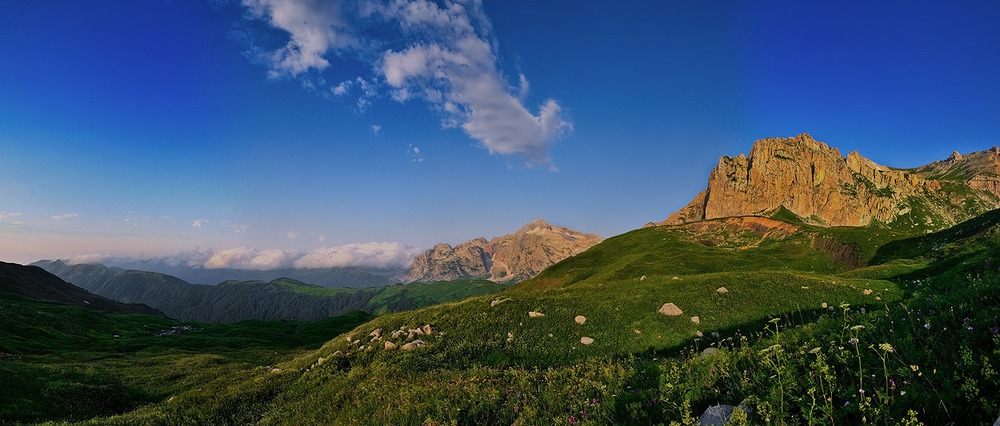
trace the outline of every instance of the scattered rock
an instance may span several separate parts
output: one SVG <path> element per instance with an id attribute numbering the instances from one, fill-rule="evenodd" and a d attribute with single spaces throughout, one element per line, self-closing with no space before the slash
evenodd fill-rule
<path id="1" fill-rule="evenodd" d="M 717 293 L 722 294 L 728 293 L 728 289 L 725 287 L 719 287 L 716 291 Z"/>
<path id="2" fill-rule="evenodd" d="M 503 298 L 498 298 L 491 301 L 490 306 L 493 307 L 494 307 L 502 303 L 509 301 L 511 299 Z"/>
<path id="3" fill-rule="evenodd" d="M 696 331 L 695 335 L 700 338 L 704 336 L 702 332 L 702 331 L 698 330 L 700 331 Z"/>
<path id="4" fill-rule="evenodd" d="M 397 339 L 405 336 L 409 333 L 408 332 L 407 330 L 396 330 L 391 333 L 391 337 Z"/>
<path id="5" fill-rule="evenodd" d="M 315 365 L 318 366 L 319 366 L 326 362 L 327 358 L 321 357 L 316 361 Z M 336 355 L 340 352 L 338 351 L 338 353 L 333 354 Z"/>
<path id="6" fill-rule="evenodd" d="M 744 400 L 736 407 L 729 405 L 718 405 L 708 407 L 699 419 L 699 424 L 703 426 L 709 426 L 724 425 L 728 423 L 735 410 L 739 410 L 749 414 L 750 410 L 746 405 L 746 400 Z"/>
<path id="7" fill-rule="evenodd" d="M 667 316 L 678 316 L 683 314 L 683 311 L 677 307 L 674 303 L 666 303 L 657 311 Z"/>
<path id="8" fill-rule="evenodd" d="M 821 308 L 825 309 L 828 308 L 828 303 L 824 302 L 822 303 L 821 304 Z"/>
<path id="9" fill-rule="evenodd" d="M 700 359 L 704 359 L 709 357 L 716 356 L 719 352 L 720 351 L 716 348 L 710 347 L 702 351 L 700 355 L 699 356 Z"/>
<path id="10" fill-rule="evenodd" d="M 643 281 L 647 279 L 646 275 L 643 275 L 640 277 L 640 281 Z"/>
<path id="11" fill-rule="evenodd" d="M 545 314 L 540 312 L 534 311 L 530 311 L 529 313 L 528 311 L 528 316 L 532 318 L 542 317 L 546 315 Z"/>
<path id="12" fill-rule="evenodd" d="M 575 317 L 574 320 L 577 324 L 582 325 L 587 321 L 587 318 L 585 316 L 579 315 Z"/>
<path id="13" fill-rule="evenodd" d="M 710 333 L 711 337 L 715 339 L 719 339 L 721 337 L 719 333 L 714 331 Z"/>
<path id="14" fill-rule="evenodd" d="M 343 352 L 339 350 L 333 353 L 334 356 L 339 356 L 343 355 Z"/>
<path id="15" fill-rule="evenodd" d="M 384 344 L 384 349 L 387 350 L 392 350 L 396 348 L 397 346 L 396 344 L 392 342 L 387 340 Z"/>
<path id="16" fill-rule="evenodd" d="M 512 342 L 514 340 L 514 336 L 512 332 L 508 332 L 507 335 L 507 340 L 508 342 Z"/>
<path id="17" fill-rule="evenodd" d="M 701 322 L 700 317 L 698 316 L 692 316 L 691 319 L 692 323 L 696 324 L 700 324 Z"/>
<path id="18" fill-rule="evenodd" d="M 269 373 L 273 374 L 277 374 L 282 372 L 283 370 L 279 368 L 271 368 L 269 371 Z"/>
<path id="19" fill-rule="evenodd" d="M 378 328 L 369 333 L 369 336 L 371 336 L 374 338 L 371 340 L 376 340 L 381 338 L 382 334 L 382 328 Z"/>
<path id="20" fill-rule="evenodd" d="M 872 290 L 870 289 L 865 289 L 863 292 L 864 295 L 870 295 L 872 294 Z"/>
<path id="21" fill-rule="evenodd" d="M 673 276 L 672 279 L 673 280 L 680 280 L 681 278 L 677 276 Z"/>
<path id="22" fill-rule="evenodd" d="M 427 345 L 426 343 L 420 340 L 415 340 L 412 342 L 407 343 L 403 345 L 402 345 L 401 349 L 404 350 L 411 350 L 419 347 L 423 347 Z"/>
<path id="23" fill-rule="evenodd" d="M 634 329 L 633 332 L 638 335 L 640 335 L 643 333 L 640 330 L 636 329 Z"/>
<path id="24" fill-rule="evenodd" d="M 589 345 L 593 343 L 594 341 L 594 339 L 593 338 L 584 336 L 585 337 L 581 337 L 580 342 L 581 344 L 585 345 Z"/>
<path id="25" fill-rule="evenodd" d="M 427 324 L 426 324 L 422 327 L 421 328 L 425 335 L 430 335 L 433 333 L 433 329 L 431 325 Z"/>

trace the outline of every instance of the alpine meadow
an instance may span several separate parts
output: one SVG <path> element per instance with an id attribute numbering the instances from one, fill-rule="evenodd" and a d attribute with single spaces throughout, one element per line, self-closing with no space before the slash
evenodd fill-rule
<path id="1" fill-rule="evenodd" d="M 134 2 L 38 0 L 0 9 L 0 133 L 0 425 L 1000 425 L 1000 97 L 1000 3 L 977 0 L 953 4 L 750 2 L 649 2 L 442 0 L 212 0 Z"/>

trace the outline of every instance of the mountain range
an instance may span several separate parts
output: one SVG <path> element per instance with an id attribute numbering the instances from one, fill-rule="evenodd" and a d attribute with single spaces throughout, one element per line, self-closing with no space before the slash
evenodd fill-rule
<path id="1" fill-rule="evenodd" d="M 995 148 L 907 170 L 877 165 L 854 152 L 843 158 L 837 150 L 805 134 L 757 141 L 749 156 L 724 157 L 710 174 L 708 186 L 692 203 L 662 222 L 598 241 L 573 255 L 573 243 L 590 238 L 536 220 L 506 239 L 440 246 L 418 258 L 411 275 L 503 278 L 536 275 L 511 285 L 478 281 L 496 288 L 478 294 L 459 290 L 447 303 L 409 295 L 443 283 L 387 286 L 370 301 L 418 301 L 411 310 L 325 319 L 314 323 L 257 321 L 228 324 L 173 323 L 162 317 L 95 313 L 77 306 L 59 307 L 0 292 L 0 346 L 0 373 L 12 398 L 0 399 L 0 422 L 79 422 L 103 424 L 726 424 L 992 424 L 1000 408 L 993 397 L 1000 389 L 1000 216 L 992 171 L 1000 152 Z M 95 286 L 145 290 L 136 284 L 108 286 L 97 281 L 127 283 L 132 271 L 47 263 L 71 271 L 79 282 L 96 275 Z M 284 279 L 261 283 L 262 304 L 284 290 L 321 295 L 374 289 L 329 289 Z M 567 251 L 538 249 L 559 240 Z M 175 277 L 158 277 L 160 286 L 176 286 Z M 237 287 L 253 283 L 225 282 L 208 288 Z M 552 266 L 526 261 L 528 252 Z M 446 283 L 465 290 L 468 282 Z"/>
<path id="2" fill-rule="evenodd" d="M 569 257 L 582 252 L 603 240 L 600 236 L 590 233 L 584 233 L 568 228 L 551 225 L 542 218 L 527 224 L 513 233 L 487 240 L 481 237 L 453 246 L 442 243 L 419 255 L 413 260 L 410 270 L 403 278 L 404 282 L 423 281 L 427 282 L 460 279 L 486 279 L 496 282 L 518 282 L 534 277 L 546 268 Z"/>
<path id="3" fill-rule="evenodd" d="M 783 208 L 808 223 L 825 226 L 882 226 L 928 231 L 951 226 L 1000 206 L 1000 147 L 964 155 L 956 152 L 947 159 L 912 169 L 898 169 L 877 164 L 855 152 L 842 156 L 840 151 L 804 133 L 793 137 L 761 139 L 755 142 L 749 154 L 735 157 L 722 157 L 710 173 L 707 187 L 686 206 L 659 224 L 677 224 L 714 218 L 749 215 L 771 216 Z"/>

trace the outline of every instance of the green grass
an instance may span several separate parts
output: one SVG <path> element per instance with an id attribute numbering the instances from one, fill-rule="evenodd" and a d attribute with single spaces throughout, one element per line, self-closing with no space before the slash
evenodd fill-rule
<path id="1" fill-rule="evenodd" d="M 43 354 L 15 358 L 13 374 L 92 386 L 85 391 L 62 385 L 56 388 L 97 408 L 82 395 L 107 395 L 110 408 L 56 412 L 49 407 L 29 419 L 87 419 L 88 424 L 658 424 L 692 424 L 708 405 L 744 403 L 752 409 L 746 424 L 991 424 L 1000 409 L 1000 297 L 1000 213 L 993 213 L 938 233 L 909 238 L 904 231 L 882 228 L 802 228 L 797 234 L 765 237 L 721 227 L 702 235 L 683 227 L 646 228 L 609 239 L 584 253 L 555 265 L 536 278 L 490 295 L 377 317 L 348 330 L 319 325 L 267 322 L 222 325 L 181 336 L 205 338 L 174 345 L 137 345 L 135 351 L 116 352 L 87 343 L 67 343 L 64 358 L 76 360 L 51 372 Z M 854 268 L 818 237 L 854 248 L 863 267 Z M 412 292 L 469 294 L 459 284 L 408 287 Z M 677 304 L 685 314 L 669 318 L 656 310 L 667 301 Z M 419 339 L 428 345 L 406 352 L 398 346 Z M 707 346 L 720 350 L 712 357 L 699 356 Z M 34 306 L 20 312 L 30 323 Z M 430 324 L 432 333 L 409 333 Z M 375 328 L 383 330 L 380 340 L 369 336 Z M 345 331 L 329 341 L 324 333 Z M 578 314 L 587 317 L 582 325 L 573 320 Z M 211 341 L 229 342 L 210 349 Z"/>
<path id="2" fill-rule="evenodd" d="M 508 285 L 485 280 L 454 280 L 429 283 L 416 282 L 382 288 L 368 303 L 371 312 L 378 315 L 430 306 L 438 304 L 463 300 L 475 296 L 479 296 L 498 292 L 509 287 Z"/>
<path id="3" fill-rule="evenodd" d="M 335 336 L 371 319 L 369 314 L 357 313 L 310 323 L 271 321 L 250 321 L 227 325 L 215 324 L 183 323 L 160 317 L 137 315 L 100 313 L 82 308 L 32 300 L 0 292 L 0 353 L 0 375 L 5 378 L 0 394 L 0 421 L 78 420 L 130 411 L 143 405 L 159 401 L 221 377 L 238 374 L 245 369 L 272 363 L 310 348 L 315 348 Z M 158 332 L 181 326 L 192 328 L 176 335 L 156 336 Z"/>

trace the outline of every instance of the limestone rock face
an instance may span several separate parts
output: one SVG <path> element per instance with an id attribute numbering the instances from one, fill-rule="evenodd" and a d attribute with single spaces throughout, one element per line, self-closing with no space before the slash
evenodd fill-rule
<path id="1" fill-rule="evenodd" d="M 412 263 L 410 272 L 404 276 L 404 281 L 437 281 L 464 278 L 480 278 L 500 282 L 519 282 L 533 277 L 549 266 L 569 257 L 580 253 L 603 240 L 599 235 L 579 232 L 569 228 L 550 225 L 542 218 L 529 223 L 514 233 L 490 239 L 480 238 L 452 247 L 446 244 L 440 244 L 415 258 Z"/>
<path id="2" fill-rule="evenodd" d="M 896 169 L 880 165 L 853 151 L 844 158 L 839 150 L 816 140 L 806 133 L 790 138 L 771 138 L 756 141 L 748 156 L 723 157 L 710 174 L 707 189 L 698 194 L 693 201 L 658 225 L 670 225 L 723 217 L 746 216 L 769 216 L 784 208 L 809 223 L 830 226 L 865 226 L 874 222 L 893 223 L 920 207 L 920 217 L 907 217 L 916 224 L 941 228 L 1000 206 L 1000 148 L 964 155 L 956 153 L 946 160 L 915 169 Z"/>

